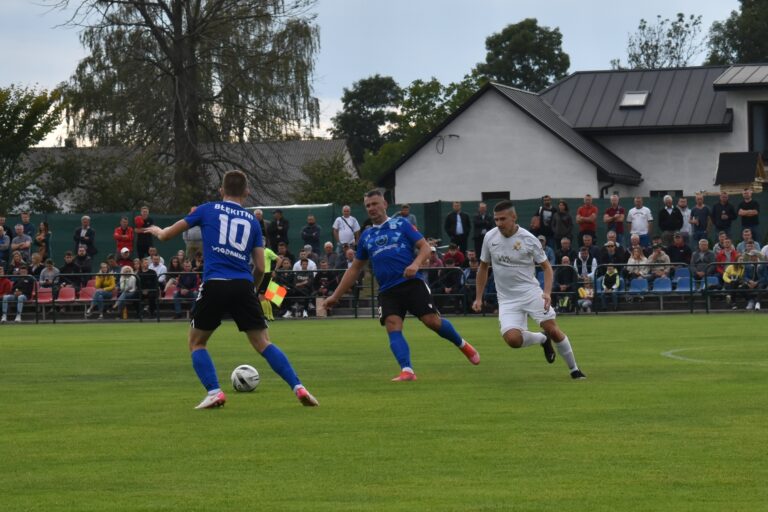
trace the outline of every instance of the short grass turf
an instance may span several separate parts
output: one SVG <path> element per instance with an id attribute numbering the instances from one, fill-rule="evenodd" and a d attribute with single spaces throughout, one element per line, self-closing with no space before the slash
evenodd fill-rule
<path id="1" fill-rule="evenodd" d="M 192 409 L 204 394 L 193 372 L 186 346 L 186 326 L 179 323 L 46 325 L 2 325 L 0 335 L 0 511 L 218 511 L 241 510 L 276 511 L 749 511 L 768 510 L 768 345 L 762 316 L 726 315 L 564 317 L 560 323 L 569 336 L 587 381 L 572 381 L 561 358 L 547 366 L 539 346 L 515 351 L 502 344 L 494 318 L 453 318 L 456 328 L 480 350 L 482 363 L 472 367 L 457 349 L 410 318 L 405 324 L 418 382 L 390 383 L 397 370 L 383 329 L 374 320 L 278 321 L 271 326 L 271 337 L 286 353 L 306 385 L 320 399 L 320 408 L 304 408 L 229 322 L 216 332 L 209 346 L 224 388 L 229 391 L 228 374 L 237 364 L 252 363 L 263 377 L 256 393 L 230 393 L 226 408 L 202 411 Z"/>

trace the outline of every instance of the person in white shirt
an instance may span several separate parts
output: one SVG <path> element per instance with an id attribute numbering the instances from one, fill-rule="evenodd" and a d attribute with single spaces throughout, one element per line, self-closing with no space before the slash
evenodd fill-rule
<path id="1" fill-rule="evenodd" d="M 646 248 L 650 246 L 650 233 L 652 229 L 653 217 L 651 212 L 647 207 L 643 206 L 643 198 L 638 196 L 634 198 L 635 206 L 629 210 L 626 217 L 630 225 L 630 234 L 637 234 L 640 238 L 640 244 Z"/>
<path id="2" fill-rule="evenodd" d="M 680 197 L 678 200 L 678 208 L 682 215 L 683 220 L 683 224 L 679 231 L 681 233 L 684 243 L 686 246 L 690 245 L 691 238 L 692 232 L 692 226 L 690 222 L 691 214 L 692 212 L 690 208 L 688 208 L 687 201 L 687 197 Z"/>
<path id="3" fill-rule="evenodd" d="M 554 362 L 555 356 L 552 341 L 569 368 L 572 379 L 582 379 L 587 378 L 577 365 L 568 336 L 560 330 L 555 320 L 556 314 L 551 303 L 551 292 L 553 280 L 553 270 L 537 238 L 532 234 L 517 224 L 517 214 L 511 201 L 505 200 L 497 204 L 494 209 L 494 219 L 496 227 L 487 232 L 483 241 L 480 263 L 476 278 L 476 296 L 472 307 L 474 311 L 481 312 L 483 304 L 483 295 L 488 278 L 489 267 L 493 266 L 499 306 L 499 320 L 503 339 L 511 348 L 520 348 L 535 345 L 542 345 L 548 363 Z M 540 266 L 544 273 L 543 292 L 534 274 L 535 265 Z M 527 326 L 529 316 L 543 329 L 543 333 L 529 331 Z"/>
<path id="4" fill-rule="evenodd" d="M 349 205 L 342 206 L 342 216 L 336 218 L 333 224 L 332 229 L 334 238 L 337 244 L 337 248 L 340 252 L 342 247 L 345 244 L 351 247 L 355 246 L 360 235 L 360 225 L 355 217 L 351 216 L 351 209 Z"/>
<path id="5" fill-rule="evenodd" d="M 167 268 L 161 260 L 160 256 L 158 254 L 154 254 L 151 258 L 151 261 L 149 265 L 149 269 L 154 270 L 158 276 L 158 281 L 160 285 L 164 285 L 166 281 L 167 277 Z"/>

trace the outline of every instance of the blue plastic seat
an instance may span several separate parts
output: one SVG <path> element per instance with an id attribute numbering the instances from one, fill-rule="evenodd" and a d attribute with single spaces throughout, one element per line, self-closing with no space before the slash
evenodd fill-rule
<path id="1" fill-rule="evenodd" d="M 654 280 L 653 285 L 653 292 L 658 293 L 667 293 L 672 292 L 672 281 L 668 278 L 662 277 Z"/>
<path id="2" fill-rule="evenodd" d="M 675 291 L 679 293 L 689 293 L 692 291 L 697 291 L 697 287 L 694 285 L 692 289 L 691 285 L 692 285 L 690 277 L 682 277 L 676 280 L 676 287 Z"/>
<path id="3" fill-rule="evenodd" d="M 634 294 L 640 294 L 648 292 L 649 289 L 648 282 L 645 278 L 639 277 L 631 280 L 629 289 L 627 293 Z"/>
<path id="4" fill-rule="evenodd" d="M 679 267 L 674 269 L 674 277 L 675 281 L 679 281 L 677 280 L 684 278 L 689 278 L 692 276 L 688 267 Z"/>

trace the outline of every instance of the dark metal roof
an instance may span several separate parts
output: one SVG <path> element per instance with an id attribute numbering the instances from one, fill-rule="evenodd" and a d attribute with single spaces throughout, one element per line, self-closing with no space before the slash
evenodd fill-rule
<path id="1" fill-rule="evenodd" d="M 723 66 L 650 70 L 622 70 L 587 72 L 577 72 L 543 91 L 540 96 L 556 112 L 564 117 L 573 128 L 579 131 L 602 132 L 643 132 L 647 133 L 707 131 L 730 131 L 732 124 L 732 112 L 726 108 L 725 93 L 716 91 L 711 84 L 727 69 Z M 624 93 L 630 91 L 649 91 L 647 104 L 641 108 L 619 108 Z"/>
<path id="2" fill-rule="evenodd" d="M 714 88 L 717 90 L 722 90 L 742 88 L 764 88 L 768 87 L 768 65 L 762 64 L 748 64 L 746 65 L 735 65 L 730 67 L 717 78 L 714 82 Z"/>
<path id="3" fill-rule="evenodd" d="M 760 152 L 728 152 L 726 153 L 720 153 L 718 167 L 715 181 L 715 185 L 750 183 L 754 182 L 757 177 L 764 177 L 763 163 Z"/>
<path id="4" fill-rule="evenodd" d="M 535 120 L 599 168 L 601 179 L 614 180 L 619 183 L 636 185 L 642 181 L 642 177 L 640 173 L 607 149 L 593 140 L 579 133 L 570 126 L 567 121 L 546 104 L 539 95 L 492 82 L 492 87 L 502 94 Z"/>

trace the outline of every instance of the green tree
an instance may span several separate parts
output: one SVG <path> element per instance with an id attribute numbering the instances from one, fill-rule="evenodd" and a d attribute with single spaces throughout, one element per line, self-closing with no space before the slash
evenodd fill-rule
<path id="1" fill-rule="evenodd" d="M 396 110 L 400 102 L 402 91 L 393 77 L 376 75 L 354 82 L 351 89 L 344 88 L 342 99 L 343 108 L 332 119 L 333 127 L 330 131 L 334 137 L 346 139 L 353 161 L 357 166 L 362 163 L 365 151 L 375 152 L 389 139 L 387 127 L 396 122 L 397 115 Z"/>
<path id="2" fill-rule="evenodd" d="M 476 72 L 490 79 L 517 88 L 533 91 L 541 90 L 566 76 L 570 65 L 569 55 L 562 50 L 562 35 L 558 28 L 539 27 L 536 18 L 528 18 L 516 24 L 510 24 L 499 33 L 493 34 L 486 39 L 487 54 L 485 62 L 476 65 Z"/>
<path id="3" fill-rule="evenodd" d="M 764 0 L 740 0 L 741 7 L 740 11 L 732 11 L 728 19 L 722 21 L 714 22 L 710 29 L 708 46 L 709 52 L 707 57 L 706 64 L 713 65 L 719 65 L 768 61 L 768 39 L 766 35 L 768 31 L 768 3 Z"/>
<path id="4" fill-rule="evenodd" d="M 375 186 L 368 180 L 360 179 L 349 174 L 345 160 L 341 153 L 330 158 L 321 159 L 308 164 L 303 168 L 303 172 L 308 176 L 309 180 L 301 185 L 296 195 L 296 201 L 300 203 L 323 203 L 330 202 L 339 204 L 354 203 L 360 202 L 365 193 Z"/>
<path id="5" fill-rule="evenodd" d="M 124 145 L 143 148 L 157 145 L 160 155 L 173 167 L 175 190 L 170 199 L 180 208 L 203 201 L 206 192 L 197 186 L 205 181 L 204 165 L 226 164 L 227 156 L 222 144 L 279 138 L 300 133 L 319 122 L 317 100 L 312 96 L 311 79 L 320 36 L 310 11 L 316 0 L 193 0 L 83 0 L 71 24 L 85 26 L 80 40 L 91 53 L 79 63 L 68 90 L 69 116 L 76 136 L 99 145 Z M 251 175 L 251 180 L 277 179 L 276 174 L 265 178 L 256 172 Z M 51 0 L 56 5 L 66 7 L 71 0 Z M 246 167 L 257 168 L 256 160 Z"/>
<path id="6" fill-rule="evenodd" d="M 630 69 L 656 69 L 688 66 L 694 58 L 702 52 L 704 44 L 700 36 L 702 17 L 677 13 L 675 20 L 665 19 L 658 15 L 655 24 L 650 24 L 645 19 L 641 19 L 637 31 L 629 36 L 627 50 L 628 65 Z M 610 65 L 615 69 L 621 69 L 620 59 L 613 59 Z"/>
<path id="7" fill-rule="evenodd" d="M 12 85 L 6 88 L 0 88 L 0 212 L 8 212 L 20 205 L 27 204 L 34 193 L 36 184 L 44 171 L 31 165 L 21 165 L 30 147 L 42 141 L 60 123 L 62 110 L 61 90 L 57 89 L 52 91 L 38 90 Z"/>

